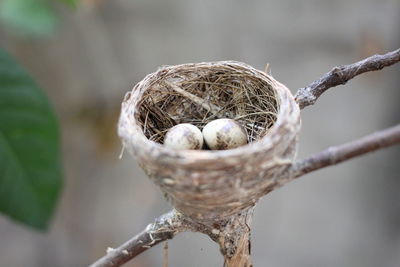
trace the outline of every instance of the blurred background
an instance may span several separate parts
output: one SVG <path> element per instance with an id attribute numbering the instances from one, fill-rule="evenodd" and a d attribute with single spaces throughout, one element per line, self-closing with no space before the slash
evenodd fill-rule
<path id="1" fill-rule="evenodd" d="M 294 92 L 313 81 L 336 65 L 348 64 L 376 53 L 383 53 L 400 47 L 400 0 L 276 1 L 205 0 L 201 1 L 169 0 L 80 0 L 76 9 L 57 5 L 62 19 L 55 33 L 45 38 L 29 38 L 18 36 L 4 27 L 0 28 L 0 46 L 7 50 L 27 69 L 48 95 L 61 123 L 64 170 L 64 189 L 49 232 L 37 232 L 0 216 L 0 266 L 86 266 L 105 254 L 106 247 L 116 247 L 143 229 L 159 215 L 171 209 L 157 188 L 145 176 L 128 153 L 120 160 L 121 143 L 115 134 L 122 98 L 137 82 L 160 66 L 192 62 L 227 60 L 242 61 L 262 70 L 269 62 L 272 75 Z M 400 266 L 400 150 L 397 146 L 307 175 L 264 197 L 257 206 L 253 225 L 252 246 L 253 264 L 259 266 Z M 332 89 L 323 95 L 316 104 L 302 111 L 303 122 L 299 154 L 301 158 L 330 146 L 340 144 L 400 122 L 400 64 L 379 72 L 364 74 L 345 85 Z M 169 242 L 169 266 L 222 266 L 223 262 L 216 245 L 208 237 L 195 233 L 184 233 Z M 162 244 L 137 257 L 125 266 L 162 266 Z"/>

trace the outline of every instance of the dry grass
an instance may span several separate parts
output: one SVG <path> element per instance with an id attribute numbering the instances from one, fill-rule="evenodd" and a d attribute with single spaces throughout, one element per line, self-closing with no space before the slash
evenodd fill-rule
<path id="1" fill-rule="evenodd" d="M 139 105 L 139 112 L 137 118 L 147 138 L 156 142 L 162 143 L 166 132 L 173 126 L 180 123 L 190 123 L 202 129 L 209 122 L 218 118 L 231 118 L 241 123 L 248 133 L 248 141 L 252 142 L 261 138 L 267 133 L 269 128 L 275 123 L 278 111 L 278 105 L 275 92 L 266 79 L 262 79 L 259 75 L 254 75 L 253 70 L 247 68 L 245 64 L 234 62 L 225 62 L 223 63 L 210 63 L 188 64 L 162 68 L 157 72 L 146 78 L 151 79 L 148 83 L 149 87 L 145 92 Z"/>

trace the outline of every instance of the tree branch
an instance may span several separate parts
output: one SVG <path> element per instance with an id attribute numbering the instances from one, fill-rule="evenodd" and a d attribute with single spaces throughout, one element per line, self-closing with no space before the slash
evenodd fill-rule
<path id="1" fill-rule="evenodd" d="M 120 266 L 136 256 L 159 243 L 172 238 L 177 234 L 186 230 L 187 230 L 186 226 L 182 223 L 181 216 L 183 216 L 174 210 L 159 217 L 154 223 L 150 224 L 140 233 L 116 249 L 111 248 L 107 249 L 107 254 L 89 266 L 92 267 L 105 267 Z"/>
<path id="2" fill-rule="evenodd" d="M 122 265 L 136 256 L 159 243 L 172 238 L 177 234 L 184 231 L 192 231 L 201 232 L 208 235 L 215 241 L 220 243 L 222 250 L 226 249 L 225 239 L 229 241 L 231 237 L 229 233 L 226 235 L 222 229 L 215 229 L 214 225 L 210 226 L 193 221 L 178 212 L 174 210 L 161 216 L 153 223 L 148 225 L 146 229 L 116 249 L 109 248 L 106 255 L 89 266 L 92 267 L 110 267 Z M 400 143 L 400 124 L 393 127 L 371 134 L 357 140 L 337 146 L 329 148 L 298 162 L 294 163 L 287 173 L 277 180 L 277 186 L 280 186 L 296 178 L 316 170 L 329 166 L 334 165 L 358 156 Z M 394 64 L 400 61 L 400 49 L 381 55 L 375 55 L 353 64 L 336 67 L 326 74 L 306 87 L 299 89 L 294 97 L 301 108 L 314 104 L 321 94 L 330 88 L 345 83 L 356 76 L 365 72 L 375 71 Z M 233 252 L 237 249 L 237 244 L 233 242 Z M 222 221 L 221 225 L 229 226 L 229 223 Z M 228 260 L 236 261 L 236 257 L 228 258 Z M 238 246 L 242 249 L 247 247 L 247 242 L 245 246 Z M 250 253 L 250 248 L 248 247 L 248 253 Z"/>
<path id="3" fill-rule="evenodd" d="M 106 255 L 91 265 L 89 267 L 108 267 L 119 266 L 155 245 L 166 240 L 171 239 L 177 234 L 184 231 L 193 231 L 205 233 L 215 240 L 223 239 L 225 231 L 214 233 L 213 226 L 209 227 L 205 225 L 192 221 L 174 210 L 161 216 L 153 223 L 148 225 L 146 229 L 116 249 L 108 249 Z M 277 182 L 281 186 L 294 179 L 316 170 L 329 166 L 334 165 L 358 156 L 400 143 L 400 124 L 399 125 L 371 134 L 354 141 L 330 148 L 295 163 L 286 175 L 282 176 Z"/>
<path id="4" fill-rule="evenodd" d="M 400 124 L 389 128 L 376 132 L 356 140 L 337 146 L 328 148 L 303 160 L 296 162 L 290 170 L 289 175 L 282 179 L 281 185 L 306 174 L 319 169 L 329 166 L 334 165 L 361 155 L 391 146 L 395 145 L 400 143 Z"/>
<path id="5" fill-rule="evenodd" d="M 320 96 L 322 94 L 328 89 L 345 83 L 356 76 L 366 72 L 375 71 L 379 70 L 385 67 L 390 66 L 400 61 L 400 49 L 381 55 L 374 55 L 358 62 L 352 64 L 335 67 L 329 72 L 324 75 L 323 76 L 306 87 L 299 89 L 295 95 L 295 99 L 301 109 L 309 105 L 313 105 Z"/>

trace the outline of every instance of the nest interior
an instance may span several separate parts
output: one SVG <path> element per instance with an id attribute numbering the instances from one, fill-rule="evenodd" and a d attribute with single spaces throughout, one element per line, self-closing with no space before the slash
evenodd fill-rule
<path id="1" fill-rule="evenodd" d="M 218 118 L 230 118 L 239 122 L 247 131 L 249 144 L 265 136 L 276 120 L 279 109 L 276 93 L 266 78 L 257 71 L 239 63 L 226 63 L 220 64 L 205 63 L 201 64 L 190 64 L 164 68 L 153 74 L 149 79 L 148 87 L 141 99 L 136 119 L 141 126 L 145 135 L 148 139 L 162 144 L 166 133 L 173 126 L 182 123 L 190 123 L 202 129 L 209 122 Z"/>

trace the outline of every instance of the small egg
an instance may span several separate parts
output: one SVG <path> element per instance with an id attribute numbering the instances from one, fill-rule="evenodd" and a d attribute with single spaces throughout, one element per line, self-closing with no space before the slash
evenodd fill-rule
<path id="1" fill-rule="evenodd" d="M 164 139 L 164 145 L 169 148 L 177 150 L 186 150 L 201 149 L 203 145 L 203 136 L 199 128 L 191 124 L 187 123 L 183 123 L 174 126 L 168 130 Z"/>
<path id="2" fill-rule="evenodd" d="M 245 130 L 239 123 L 234 120 L 230 119 L 218 119 L 210 122 L 204 127 L 202 132 L 204 139 L 208 147 L 213 150 L 218 150 L 231 149 L 247 144 L 247 134 Z"/>

